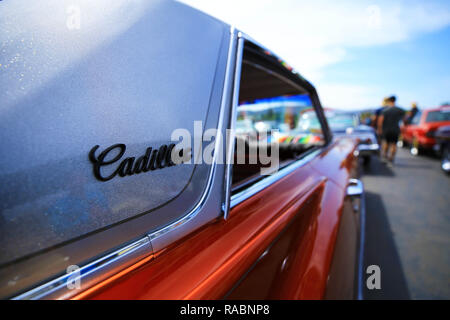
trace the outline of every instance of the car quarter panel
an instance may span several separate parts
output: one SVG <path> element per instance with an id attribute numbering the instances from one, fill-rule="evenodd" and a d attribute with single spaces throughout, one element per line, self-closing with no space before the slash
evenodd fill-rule
<path id="1" fill-rule="evenodd" d="M 89 153 L 95 145 L 101 145 L 95 155 L 115 144 L 125 144 L 126 150 L 119 162 L 101 170 L 114 171 L 125 158 L 139 159 L 149 146 L 154 149 L 170 144 L 174 129 L 185 128 L 193 135 L 193 121 L 203 121 L 203 129 L 217 127 L 224 83 L 230 32 L 229 26 L 180 3 L 165 1 L 119 1 L 113 6 L 105 1 L 86 3 L 85 12 L 92 24 L 77 32 L 65 29 L 65 14 L 47 20 L 50 9 L 65 12 L 66 2 L 48 1 L 49 10 L 41 10 L 43 4 L 33 5 L 21 0 L 2 4 L 7 20 L 2 18 L 0 40 L 5 40 L 4 57 L 18 57 L 19 61 L 0 73 L 0 86 L 8 89 L 0 92 L 2 123 L 0 130 L 2 158 L 0 162 L 0 176 L 4 187 L 1 191 L 0 237 L 4 245 L 0 253 L 0 297 L 12 297 L 64 273 L 69 265 L 82 266 L 175 220 L 196 205 L 203 193 L 212 166 L 208 164 L 171 166 L 143 173 L 115 177 L 108 181 L 99 181 L 94 175 Z M 24 34 L 15 32 L 16 24 L 23 26 Z M 16 17 L 15 24 L 2 24 Z"/>

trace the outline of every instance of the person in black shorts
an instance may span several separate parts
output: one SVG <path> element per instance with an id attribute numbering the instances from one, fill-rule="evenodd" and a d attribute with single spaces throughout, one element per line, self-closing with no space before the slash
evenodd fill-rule
<path id="1" fill-rule="evenodd" d="M 383 161 L 388 161 L 392 164 L 394 160 L 396 152 L 397 143 L 400 132 L 400 128 L 399 123 L 403 119 L 405 115 L 405 111 L 395 105 L 396 100 L 396 96 L 392 96 L 387 99 L 387 108 L 383 110 L 378 120 L 378 132 L 382 138 L 382 157 Z"/>

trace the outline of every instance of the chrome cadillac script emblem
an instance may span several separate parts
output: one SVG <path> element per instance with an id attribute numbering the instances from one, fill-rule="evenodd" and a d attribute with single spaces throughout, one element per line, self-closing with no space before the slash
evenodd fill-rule
<path id="1" fill-rule="evenodd" d="M 105 149 L 96 156 L 96 151 L 101 146 L 97 145 L 92 148 L 89 153 L 89 159 L 92 163 L 94 176 L 101 181 L 107 181 L 113 179 L 115 176 L 124 177 L 173 166 L 183 162 L 181 161 L 173 161 L 173 159 L 186 159 L 186 155 L 190 157 L 190 150 L 186 151 L 182 149 L 179 150 L 175 149 L 175 144 L 163 145 L 156 149 L 149 147 L 146 150 L 145 154 L 137 158 L 135 157 L 128 157 L 120 161 L 126 150 L 126 144 L 115 144 Z M 112 171 L 110 166 L 114 165 L 118 162 L 118 166 Z M 104 172 L 108 170 L 109 174 L 102 173 L 102 167 Z M 172 153 L 177 153 L 175 158 Z"/>

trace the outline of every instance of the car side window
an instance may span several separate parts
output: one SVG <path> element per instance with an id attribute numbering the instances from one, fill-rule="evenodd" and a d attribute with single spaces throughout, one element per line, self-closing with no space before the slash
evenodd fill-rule
<path id="1" fill-rule="evenodd" d="M 417 112 L 415 116 L 411 119 L 411 124 L 416 125 L 418 125 L 419 124 L 422 113 L 421 112 Z"/>
<path id="2" fill-rule="evenodd" d="M 251 50 L 244 51 L 241 73 L 239 97 L 235 122 L 235 147 L 234 162 L 232 172 L 232 192 L 236 193 L 267 175 L 264 171 L 271 173 L 269 168 L 275 171 L 302 157 L 305 153 L 313 149 L 324 145 L 325 141 L 320 121 L 307 90 L 287 79 L 280 73 L 272 69 L 270 64 L 266 64 Z"/>

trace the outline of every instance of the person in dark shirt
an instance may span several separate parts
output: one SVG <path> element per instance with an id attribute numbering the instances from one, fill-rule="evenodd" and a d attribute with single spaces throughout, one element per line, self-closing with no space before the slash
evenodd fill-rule
<path id="1" fill-rule="evenodd" d="M 378 124 L 377 129 L 382 138 L 382 157 L 383 161 L 388 161 L 391 165 L 394 160 L 396 152 L 396 147 L 398 139 L 400 132 L 400 128 L 399 123 L 403 119 L 405 115 L 405 111 L 395 105 L 396 100 L 396 96 L 392 96 L 387 99 L 387 107 L 382 112 L 378 120 Z M 390 152 L 388 156 L 389 150 Z"/>
<path id="2" fill-rule="evenodd" d="M 412 105 L 411 110 L 406 114 L 405 121 L 406 124 L 411 124 L 412 120 L 418 112 L 419 110 L 417 106 L 417 103 L 413 102 Z"/>

